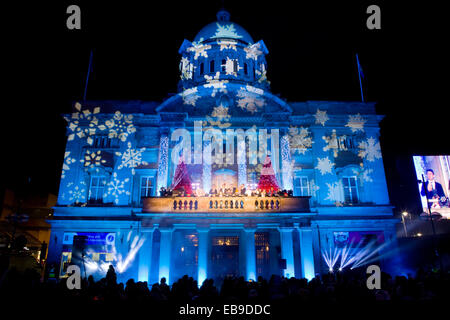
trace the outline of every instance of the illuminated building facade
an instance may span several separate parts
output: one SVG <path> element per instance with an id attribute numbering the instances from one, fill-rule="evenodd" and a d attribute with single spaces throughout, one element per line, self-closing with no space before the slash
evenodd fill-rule
<path id="1" fill-rule="evenodd" d="M 121 101 L 90 101 L 75 104 L 73 113 L 66 115 L 68 137 L 58 200 L 54 214 L 48 261 L 60 266 L 60 276 L 64 276 L 67 266 L 74 261 L 74 255 L 80 252 L 79 239 L 83 239 L 84 265 L 87 274 L 103 275 L 109 264 L 114 265 L 121 279 L 133 278 L 152 283 L 165 276 L 170 283 L 185 274 L 192 276 L 200 283 L 206 278 L 220 278 L 227 275 L 241 275 L 248 279 L 278 275 L 312 278 L 316 273 L 327 272 L 334 257 L 338 266 L 348 263 L 346 267 L 356 266 L 372 260 L 388 266 L 382 254 L 396 246 L 395 224 L 388 196 L 379 141 L 379 121 L 383 118 L 375 114 L 374 103 L 317 101 L 288 102 L 270 92 L 265 56 L 269 52 L 263 41 L 255 42 L 243 28 L 229 20 L 229 12 L 219 11 L 216 21 L 203 28 L 192 42 L 185 40 L 178 51 L 181 55 L 179 93 L 161 102 Z M 243 185 L 249 193 L 244 196 L 181 196 L 160 197 L 159 191 L 172 185 L 175 171 L 181 160 L 186 164 L 193 189 L 200 195 L 223 188 L 238 189 Z M 270 157 L 279 188 L 293 191 L 293 197 L 260 197 L 250 194 L 257 184 L 266 155 Z M 357 256 L 363 248 L 371 248 L 372 256 Z M 345 247 L 349 254 L 336 257 Z"/>

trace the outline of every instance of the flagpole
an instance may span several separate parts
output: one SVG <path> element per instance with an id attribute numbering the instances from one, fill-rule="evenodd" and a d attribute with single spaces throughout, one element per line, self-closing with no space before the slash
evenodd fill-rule
<path id="1" fill-rule="evenodd" d="M 89 65 L 86 79 L 84 93 L 83 97 L 83 101 L 86 101 L 86 96 L 88 84 L 89 77 L 91 69 L 92 60 L 93 56 L 93 51 L 91 50 L 90 54 Z"/>
<path id="2" fill-rule="evenodd" d="M 362 85 L 361 76 L 361 69 L 359 61 L 358 54 L 356 53 L 357 66 L 358 70 L 359 81 L 361 94 L 361 99 L 364 104 L 364 98 Z"/>

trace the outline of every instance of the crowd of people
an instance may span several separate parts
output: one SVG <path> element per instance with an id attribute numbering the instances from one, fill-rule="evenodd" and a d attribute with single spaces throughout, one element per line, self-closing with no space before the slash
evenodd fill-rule
<path id="1" fill-rule="evenodd" d="M 274 275 L 268 280 L 260 277 L 255 281 L 245 281 L 243 277 L 226 277 L 221 284 L 216 284 L 213 279 L 206 279 L 199 288 L 196 280 L 186 275 L 179 279 L 170 286 L 166 283 L 166 279 L 162 278 L 160 282 L 149 285 L 145 282 L 136 282 L 132 279 L 128 280 L 125 284 L 117 282 L 117 278 L 114 268 L 110 266 L 106 276 L 98 281 L 94 281 L 92 276 L 82 280 L 81 289 L 68 290 L 65 278 L 57 282 L 41 281 L 39 273 L 29 271 L 21 273 L 14 269 L 5 272 L 0 281 L 0 293 L 2 301 L 15 298 L 19 299 L 34 298 L 63 300 L 75 297 L 80 302 L 100 303 L 105 302 L 119 303 L 124 302 L 136 302 L 153 303 L 157 305 L 161 303 L 174 303 L 178 304 L 191 303 L 207 304 L 242 303 L 266 303 L 287 302 L 295 304 L 324 303 L 336 303 L 347 302 L 358 303 L 382 301 L 431 301 L 444 302 L 448 300 L 449 274 L 419 270 L 416 276 L 400 276 L 392 277 L 387 274 L 383 273 L 381 279 L 381 289 L 369 290 L 366 285 L 367 275 L 353 272 L 344 272 L 317 276 L 309 281 L 305 279 L 289 278 Z"/>
<path id="2" fill-rule="evenodd" d="M 173 190 L 169 188 L 162 187 L 159 191 L 160 197 L 171 197 L 176 196 L 187 197 L 245 197 L 243 196 L 252 197 L 293 197 L 293 190 L 285 190 L 280 189 L 276 190 L 272 187 L 268 190 L 260 189 L 257 188 L 253 189 L 248 189 L 243 185 L 239 187 L 231 187 L 225 185 L 218 189 L 214 187 L 209 190 L 209 192 L 205 192 L 200 188 L 192 190 L 192 194 L 187 193 L 182 189 Z"/>

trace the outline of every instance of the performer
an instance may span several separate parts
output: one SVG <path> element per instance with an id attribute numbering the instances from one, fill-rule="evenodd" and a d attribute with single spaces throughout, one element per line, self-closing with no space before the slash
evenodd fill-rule
<path id="1" fill-rule="evenodd" d="M 441 184 L 435 181 L 435 177 L 434 172 L 431 168 L 426 170 L 427 177 L 427 181 L 423 184 L 422 185 L 421 195 L 423 196 L 427 196 L 427 200 L 430 202 L 433 202 L 432 208 L 440 208 L 440 204 L 439 203 L 440 199 L 444 198 L 445 199 L 446 197 L 443 189 Z M 425 190 L 426 187 L 426 192 Z"/>

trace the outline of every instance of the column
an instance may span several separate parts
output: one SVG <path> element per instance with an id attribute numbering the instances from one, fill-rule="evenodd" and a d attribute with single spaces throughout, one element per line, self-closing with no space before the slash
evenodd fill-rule
<path id="1" fill-rule="evenodd" d="M 208 259 L 209 229 L 207 228 L 197 228 L 198 236 L 198 275 L 197 280 L 199 287 L 200 287 L 205 279 L 207 279 L 208 263 Z"/>
<path id="2" fill-rule="evenodd" d="M 300 246 L 301 267 L 302 269 L 302 277 L 311 280 L 315 275 L 314 261 L 313 246 L 313 233 L 311 229 L 307 229 L 299 228 Z"/>
<path id="3" fill-rule="evenodd" d="M 293 239 L 292 235 L 293 227 L 280 227 L 279 230 L 280 234 L 281 246 L 281 251 L 282 259 L 286 259 L 286 268 L 284 271 L 284 276 L 289 278 L 295 276 L 294 260 L 293 247 Z"/>
<path id="4" fill-rule="evenodd" d="M 282 175 L 283 189 L 289 190 L 293 190 L 293 174 L 292 169 L 291 154 L 289 142 L 289 139 L 287 135 L 283 135 L 281 139 L 281 147 L 282 169 Z"/>
<path id="5" fill-rule="evenodd" d="M 173 228 L 169 227 L 158 228 L 161 234 L 160 243 L 160 250 L 159 273 L 159 280 L 165 276 L 167 284 L 170 284 L 170 280 L 169 275 L 170 277 L 171 254 L 171 250 L 172 238 Z"/>
<path id="6" fill-rule="evenodd" d="M 161 131 L 159 151 L 158 160 L 157 184 L 156 194 L 159 195 L 159 191 L 162 187 L 167 188 L 168 173 L 169 155 L 169 139 L 166 130 Z"/>
<path id="7" fill-rule="evenodd" d="M 138 277 L 138 281 L 143 281 L 149 282 L 149 277 L 151 269 L 152 259 L 152 254 L 153 236 L 154 228 L 141 228 L 141 234 L 145 240 L 143 245 L 139 251 L 139 260 Z"/>
<path id="8" fill-rule="evenodd" d="M 256 228 L 245 228 L 244 231 L 245 238 L 246 266 L 246 279 L 247 281 L 251 280 L 255 281 L 256 279 L 256 266 L 255 243 L 255 234 Z"/>

